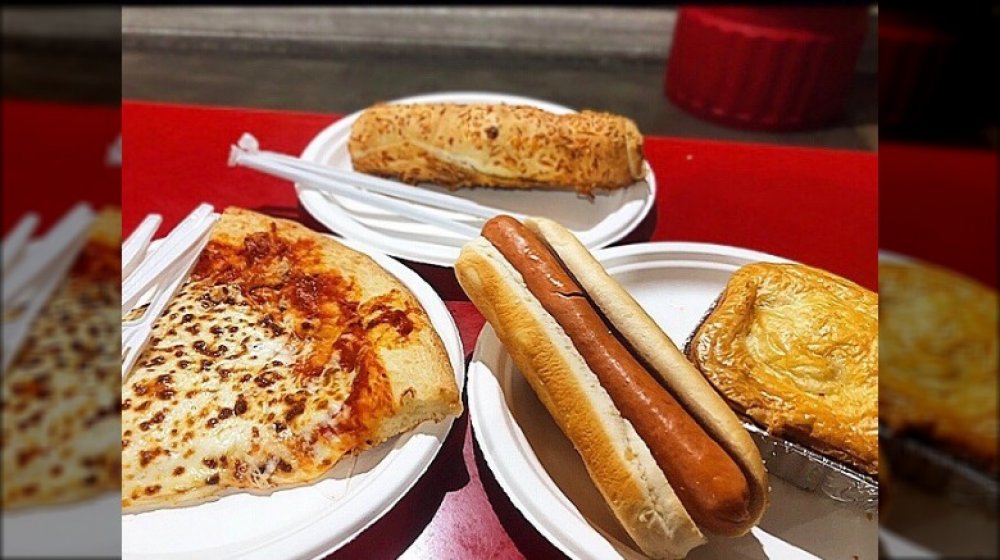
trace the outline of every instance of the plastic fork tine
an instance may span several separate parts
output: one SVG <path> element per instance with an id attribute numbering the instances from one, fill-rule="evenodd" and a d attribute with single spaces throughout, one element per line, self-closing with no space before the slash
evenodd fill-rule
<path id="1" fill-rule="evenodd" d="M 19 351 L 36 317 L 55 289 L 61 282 L 87 240 L 86 233 L 94 217 L 93 211 L 85 204 L 80 204 L 67 213 L 32 249 L 10 274 L 5 274 L 3 301 L 5 309 L 12 304 L 21 311 L 13 319 L 4 322 L 3 343 L 2 371 L 6 371 Z M 33 291 L 25 291 L 32 286 Z"/>
<path id="2" fill-rule="evenodd" d="M 159 278 L 160 283 L 149 306 L 139 319 L 123 323 L 122 334 L 122 381 L 126 379 L 144 349 L 152 330 L 152 326 L 162 313 L 179 288 L 184 282 L 208 241 L 209 237 L 205 234 L 191 247 L 172 262 Z"/>
<path id="3" fill-rule="evenodd" d="M 511 215 L 518 218 L 524 217 L 516 213 L 482 204 L 462 197 L 418 188 L 394 181 L 353 171 L 338 169 L 306 161 L 299 158 L 276 152 L 260 150 L 258 141 L 250 134 L 244 133 L 236 145 L 231 148 L 229 166 L 244 166 L 270 173 L 274 168 L 267 165 L 273 163 L 284 164 L 285 167 L 312 174 L 314 178 L 310 184 L 312 188 L 337 192 L 334 183 L 350 186 L 373 195 L 364 201 L 377 206 L 375 194 L 408 201 L 414 204 L 420 204 L 486 220 L 501 214 Z M 278 175 L 284 178 L 290 178 L 285 175 Z"/>
<path id="4" fill-rule="evenodd" d="M 294 168 L 283 162 L 258 158 L 249 158 L 240 161 L 240 165 L 311 186 L 315 184 L 323 189 L 344 197 L 362 202 L 426 223 L 437 226 L 467 238 L 479 236 L 479 229 L 462 223 L 455 220 L 443 210 L 415 205 L 406 201 L 365 191 L 356 187 L 331 180 L 314 172 Z"/>
<path id="5" fill-rule="evenodd" d="M 203 203 L 190 214 L 168 234 L 159 247 L 144 261 L 138 266 L 124 283 L 122 291 L 122 311 L 123 315 L 133 308 L 143 294 L 147 292 L 166 270 L 183 255 L 209 230 L 214 221 L 212 216 L 213 206 Z"/>
<path id="6" fill-rule="evenodd" d="M 128 278 L 145 256 L 149 244 L 151 239 L 162 223 L 162 216 L 158 214 L 151 214 L 146 217 L 127 239 L 122 246 L 122 277 L 123 281 Z"/>
<path id="7" fill-rule="evenodd" d="M 47 271 L 56 261 L 67 259 L 67 253 L 71 251 L 74 257 L 86 239 L 86 233 L 95 214 L 87 204 L 79 204 L 72 209 L 41 239 L 31 258 L 27 258 L 4 274 L 4 282 L 2 288 L 2 302 L 6 307 L 25 289 L 38 279 L 40 274 Z"/>
<path id="8" fill-rule="evenodd" d="M 39 215 L 34 213 L 30 213 L 25 215 L 4 239 L 2 245 L 2 270 L 5 274 L 21 254 L 27 242 L 37 227 L 39 222 Z"/>
<path id="9" fill-rule="evenodd" d="M 69 267 L 69 263 L 65 263 L 62 271 L 55 271 L 51 274 L 43 276 L 36 285 L 37 291 L 30 299 L 17 318 L 9 322 L 5 322 L 3 332 L 3 348 L 2 371 L 6 371 L 19 351 L 35 318 L 51 294 L 61 281 L 66 271 Z"/>

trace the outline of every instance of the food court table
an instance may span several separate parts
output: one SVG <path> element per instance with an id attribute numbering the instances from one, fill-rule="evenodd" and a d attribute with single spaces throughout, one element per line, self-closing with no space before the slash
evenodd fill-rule
<path id="1" fill-rule="evenodd" d="M 657 176 L 658 190 L 655 208 L 637 230 L 621 242 L 692 241 L 719 243 L 763 251 L 818 266 L 875 289 L 877 278 L 877 158 L 875 153 L 783 147 L 670 138 L 648 137 L 644 151 Z M 203 201 L 220 209 L 230 204 L 297 221 L 321 231 L 325 231 L 301 206 L 290 183 L 249 170 L 227 167 L 228 148 L 244 132 L 253 132 L 265 149 L 296 154 L 321 130 L 336 120 L 338 115 L 215 107 L 156 104 L 126 101 L 123 105 L 122 120 L 124 168 L 122 178 L 123 230 L 127 234 L 150 212 L 163 214 L 165 231 Z M 425 475 L 388 514 L 331 557 L 335 558 L 549 558 L 562 556 L 518 512 L 493 478 L 474 440 L 467 412 L 456 421 L 447 440 Z M 471 351 L 484 319 L 462 294 L 451 269 L 406 262 L 437 290 L 455 317 L 468 355 Z"/>
<path id="2" fill-rule="evenodd" d="M 874 289 L 877 276 L 877 159 L 874 153 L 796 148 L 653 137 L 646 140 L 645 153 L 657 176 L 659 188 L 655 208 L 641 226 L 621 243 L 674 240 L 720 243 L 764 251 L 824 268 Z M 166 230 L 203 201 L 219 207 L 234 205 L 301 222 L 320 231 L 325 230 L 303 210 L 290 183 L 248 170 L 227 167 L 228 147 L 244 132 L 252 132 L 266 149 L 298 154 L 318 132 L 336 120 L 337 115 L 125 102 L 122 113 L 123 147 L 123 229 L 127 234 L 148 212 L 162 213 Z M 456 422 L 447 441 L 426 474 L 387 515 L 336 554 L 334 558 L 387 558 L 401 555 L 408 558 L 547 558 L 561 555 L 516 510 L 492 476 L 474 442 L 467 412 Z M 450 269 L 415 263 L 406 263 L 427 279 L 447 303 L 458 324 L 466 352 L 470 354 L 484 319 L 462 294 Z"/>

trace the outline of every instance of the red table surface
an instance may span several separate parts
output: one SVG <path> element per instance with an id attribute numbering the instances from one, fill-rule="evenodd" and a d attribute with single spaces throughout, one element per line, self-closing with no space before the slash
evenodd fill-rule
<path id="1" fill-rule="evenodd" d="M 874 289 L 877 277 L 877 157 L 871 153 L 782 147 L 649 137 L 644 148 L 660 184 L 655 209 L 637 230 L 621 243 L 668 240 L 712 242 L 756 249 L 819 266 Z M 297 155 L 321 129 L 338 120 L 336 115 L 130 102 L 123 103 L 123 228 L 127 233 L 150 212 L 161 213 L 168 228 L 203 201 L 220 207 L 235 205 L 296 220 L 319 230 L 326 230 L 306 213 L 287 182 L 245 169 L 227 168 L 228 147 L 245 131 L 255 134 L 263 148 Z M 473 438 L 467 412 L 456 422 L 439 455 L 419 482 L 386 516 L 335 554 L 334 558 L 550 558 L 563 556 L 534 529 L 510 502 L 490 472 Z M 471 351 L 484 320 L 459 289 L 451 269 L 406 262 L 437 289 L 456 318 L 467 353 Z"/>
<path id="2" fill-rule="evenodd" d="M 121 193 L 121 169 L 106 164 L 106 152 L 120 132 L 120 108 L 116 105 L 76 105 L 12 99 L 2 100 L 2 153 L 3 229 L 5 233 L 29 211 L 40 215 L 40 234 L 78 202 L 87 202 L 97 209 L 107 205 L 119 206 Z"/>
<path id="3" fill-rule="evenodd" d="M 996 289 L 997 283 L 997 258 L 998 172 L 1000 160 L 996 151 L 923 145 L 883 144 L 879 149 L 880 181 L 879 243 L 882 248 L 912 256 L 951 268 Z"/>

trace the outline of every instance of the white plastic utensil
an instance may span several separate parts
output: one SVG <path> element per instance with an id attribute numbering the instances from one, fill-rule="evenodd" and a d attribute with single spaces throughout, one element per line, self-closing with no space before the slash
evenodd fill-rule
<path id="1" fill-rule="evenodd" d="M 461 236 L 465 239 L 479 235 L 479 229 L 454 220 L 447 212 L 436 208 L 424 207 L 405 201 L 386 196 L 366 192 L 361 189 L 329 179 L 313 172 L 296 169 L 283 162 L 257 157 L 237 158 L 239 165 L 261 171 L 293 181 L 301 182 L 310 186 L 322 185 L 322 189 L 350 199 L 368 203 L 388 211 L 403 215 L 422 222 L 432 224 Z"/>
<path id="2" fill-rule="evenodd" d="M 5 272 L 14 264 L 21 255 L 26 243 L 36 229 L 39 222 L 39 216 L 34 213 L 29 213 L 23 217 L 7 236 L 4 237 L 2 245 L 2 270 Z"/>
<path id="3" fill-rule="evenodd" d="M 85 239 L 85 233 L 94 217 L 94 211 L 87 205 L 81 203 L 69 211 L 38 243 L 36 251 L 32 251 L 32 255 L 24 259 L 4 275 L 4 282 L 2 288 L 2 303 L 8 307 L 12 301 L 40 277 L 40 273 L 47 271 L 54 261 L 65 258 L 67 250 L 80 249 Z"/>
<path id="4" fill-rule="evenodd" d="M 201 204 L 169 233 L 152 253 L 147 255 L 150 239 L 162 221 L 162 217 L 158 215 L 147 216 L 126 243 L 128 254 L 123 250 L 123 262 L 131 262 L 133 270 L 124 276 L 123 297 L 123 315 L 136 306 L 141 296 L 150 295 L 151 302 L 140 317 L 122 323 L 122 379 L 128 375 L 145 346 L 155 321 L 161 314 L 178 289 L 184 282 L 191 268 L 197 260 L 209 238 L 207 234 L 217 218 L 211 205 Z"/>
<path id="5" fill-rule="evenodd" d="M 87 232 L 95 216 L 94 212 L 87 204 L 81 203 L 69 211 L 43 238 L 39 240 L 9 270 L 4 270 L 3 303 L 5 317 L 3 335 L 2 371 L 6 371 L 19 351 L 37 315 L 73 264 L 87 239 Z"/>
<path id="6" fill-rule="evenodd" d="M 411 185 L 367 174 L 320 165 L 289 155 L 271 151 L 263 151 L 259 149 L 259 142 L 252 134 L 244 133 L 231 153 L 230 165 L 241 165 L 248 157 L 259 161 L 268 160 L 286 163 L 291 167 L 326 177 L 332 180 L 368 191 L 447 210 L 454 212 L 484 219 L 489 219 L 501 214 L 511 214 L 510 211 L 497 208 L 457 196 L 416 188 Z M 324 184 L 318 184 L 314 188 L 323 189 Z"/>
<path id="7" fill-rule="evenodd" d="M 129 277 L 124 280 L 122 291 L 122 314 L 128 313 L 161 277 L 175 260 L 200 239 L 209 229 L 214 222 L 213 207 L 203 203 L 176 226 L 151 255 L 138 265 Z"/>
<path id="8" fill-rule="evenodd" d="M 471 220 L 481 222 L 504 213 L 521 219 L 525 216 L 456 196 L 418 188 L 398 182 L 356 172 L 324 166 L 281 153 L 260 150 L 258 140 L 246 132 L 230 150 L 229 165 L 247 167 L 286 179 L 300 182 L 310 188 L 366 203 L 399 215 L 438 227 L 463 236 L 454 243 L 460 245 L 466 238 L 478 236 L 478 228 L 462 222 Z"/>
<path id="9" fill-rule="evenodd" d="M 155 291 L 151 302 L 139 318 L 124 322 L 122 326 L 122 380 L 125 380 L 145 346 L 149 338 L 154 323 L 160 316 L 178 289 L 184 282 L 208 241 L 210 236 L 203 234 L 195 239 L 192 245 L 186 248 L 167 264 L 166 268 L 153 280 Z M 211 219 L 209 225 L 215 220 Z"/>
<path id="10" fill-rule="evenodd" d="M 162 223 L 162 216 L 158 214 L 151 214 L 146 217 L 122 245 L 122 277 L 123 281 L 129 277 L 145 256 L 150 241 L 157 230 Z"/>

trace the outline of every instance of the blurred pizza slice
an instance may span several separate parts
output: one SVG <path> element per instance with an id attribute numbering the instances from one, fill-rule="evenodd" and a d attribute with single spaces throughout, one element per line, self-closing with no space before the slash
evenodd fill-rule
<path id="1" fill-rule="evenodd" d="M 117 207 L 99 212 L 91 228 L 89 238 L 66 277 L 53 293 L 31 326 L 25 343 L 2 379 L 2 492 L 4 509 L 76 501 L 120 487 L 120 450 L 118 446 L 119 371 L 120 367 L 119 336 L 121 216 Z"/>

